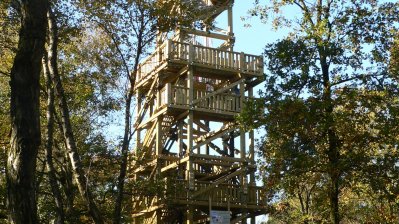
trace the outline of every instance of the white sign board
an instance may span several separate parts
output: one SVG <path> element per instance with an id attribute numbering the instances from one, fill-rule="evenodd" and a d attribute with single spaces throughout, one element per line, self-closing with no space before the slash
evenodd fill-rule
<path id="1" fill-rule="evenodd" d="M 210 215 L 210 224 L 230 224 L 230 211 L 223 211 L 211 210 Z"/>

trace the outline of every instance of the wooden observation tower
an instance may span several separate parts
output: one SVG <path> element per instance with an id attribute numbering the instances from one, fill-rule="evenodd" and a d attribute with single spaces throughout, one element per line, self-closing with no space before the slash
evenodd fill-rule
<path id="1" fill-rule="evenodd" d="M 135 182 L 151 182 L 151 189 L 133 193 L 133 218 L 135 223 L 210 223 L 211 213 L 217 216 L 231 214 L 228 223 L 246 223 L 247 218 L 251 218 L 251 223 L 255 223 L 255 216 L 265 212 L 265 204 L 262 200 L 262 188 L 255 186 L 254 135 L 253 131 L 247 133 L 240 129 L 233 118 L 239 114 L 245 101 L 253 96 L 253 87 L 261 82 L 263 74 L 263 64 L 262 57 L 233 51 L 234 40 L 232 12 L 233 0 L 198 0 L 204 12 L 199 20 L 212 20 L 219 16 L 227 16 L 227 29 L 216 28 L 200 30 L 180 28 L 169 38 L 165 38 L 155 51 L 140 64 L 136 75 L 135 92 L 137 96 L 136 145 L 135 159 L 130 170 Z"/>

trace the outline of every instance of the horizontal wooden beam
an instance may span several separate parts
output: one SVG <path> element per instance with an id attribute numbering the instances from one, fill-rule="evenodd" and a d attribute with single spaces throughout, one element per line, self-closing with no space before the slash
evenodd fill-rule
<path id="1" fill-rule="evenodd" d="M 223 157 L 210 155 L 198 154 L 192 154 L 191 157 L 194 158 L 204 159 L 211 160 L 216 160 L 232 162 L 245 162 L 246 160 L 246 159 L 230 157 Z"/>
<path id="2" fill-rule="evenodd" d="M 194 162 L 192 163 L 197 164 L 207 165 L 224 166 L 229 166 L 232 164 L 229 162 L 207 160 L 201 160 L 197 159 L 192 161 Z"/>
<path id="3" fill-rule="evenodd" d="M 228 40 L 232 38 L 234 38 L 234 36 L 230 35 L 221 34 L 217 33 L 204 31 L 189 29 L 183 29 L 181 30 L 185 33 L 192 34 L 199 36 L 201 36 L 213 38 L 223 40 Z"/>
<path id="4" fill-rule="evenodd" d="M 221 203 L 212 201 L 212 207 L 222 207 L 227 208 L 229 205 L 231 209 L 232 208 L 242 209 L 243 208 L 252 210 L 248 212 L 254 212 L 262 210 L 262 214 L 267 214 L 269 207 L 265 205 L 254 205 L 230 202 L 229 203 L 225 202 Z M 172 201 L 176 204 L 185 205 L 193 205 L 209 207 L 209 200 L 203 201 L 196 200 L 192 199 L 188 200 L 180 199 L 182 200 L 174 200 Z"/>

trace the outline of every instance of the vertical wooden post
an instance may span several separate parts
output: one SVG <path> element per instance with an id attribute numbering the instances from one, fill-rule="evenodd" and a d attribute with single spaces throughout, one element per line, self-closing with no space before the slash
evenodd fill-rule
<path id="1" fill-rule="evenodd" d="M 157 117 L 156 132 L 156 145 L 155 152 L 157 159 L 162 153 L 163 146 L 162 143 L 162 135 L 163 135 L 162 131 L 162 127 L 163 115 L 161 115 Z M 161 92 L 159 89 L 157 92 L 157 107 L 158 109 L 161 105 Z M 159 164 L 160 161 L 157 160 L 157 173 L 159 176 L 161 168 Z"/>
<path id="2" fill-rule="evenodd" d="M 136 115 L 136 119 L 139 119 L 139 113 L 141 109 L 142 99 L 140 95 L 141 95 L 141 93 L 138 89 L 136 96 L 137 102 L 136 101 L 137 106 Z M 136 134 L 136 149 L 139 149 L 141 146 L 141 130 L 138 128 L 137 127 Z"/>
<path id="3" fill-rule="evenodd" d="M 178 121 L 178 142 L 177 147 L 178 145 L 178 150 L 179 156 L 183 156 L 183 123 L 182 121 Z"/>
<path id="4" fill-rule="evenodd" d="M 194 45 L 190 44 L 189 49 L 189 68 L 187 80 L 188 94 L 189 107 L 190 107 L 188 116 L 187 137 L 187 152 L 190 157 L 187 163 L 187 173 L 186 177 L 188 181 L 188 186 L 190 190 L 194 190 L 194 179 L 193 162 L 191 156 L 193 148 L 193 133 L 194 115 L 192 109 L 192 104 L 194 97 L 194 71 L 192 66 L 191 63 L 193 59 L 193 46 Z"/>
<path id="5" fill-rule="evenodd" d="M 246 204 L 247 204 L 247 199 L 248 187 L 246 169 L 247 171 L 247 163 L 245 162 L 241 164 L 241 169 L 242 169 L 246 170 L 240 176 L 242 190 L 241 197 L 241 203 Z M 246 157 L 246 141 L 245 130 L 240 129 L 240 155 L 241 159 L 245 159 Z M 244 103 L 245 93 L 245 83 L 241 81 L 240 86 L 240 108 L 242 109 Z M 243 217 L 247 215 L 247 210 L 243 210 L 242 217 L 243 215 Z M 246 219 L 243 219 L 242 222 L 243 224 L 246 223 Z"/>
<path id="6" fill-rule="evenodd" d="M 155 136 L 156 134 L 156 140 L 155 153 L 157 162 L 156 163 L 156 172 L 155 179 L 160 179 L 161 177 L 161 162 L 159 158 L 162 153 L 163 147 L 162 142 L 162 138 L 163 134 L 162 131 L 162 127 L 163 115 L 161 115 L 156 118 L 156 131 Z M 156 223 L 161 223 L 161 221 L 162 209 L 157 209 L 154 214 L 155 216 Z M 161 90 L 158 89 L 157 94 L 157 103 L 156 108 L 160 108 L 161 104 L 161 99 L 162 95 L 161 94 Z M 156 204 L 159 203 L 160 198 L 156 196 L 155 200 L 152 202 Z"/>
<path id="7" fill-rule="evenodd" d="M 166 86 L 166 101 L 165 103 L 168 107 L 171 103 L 172 105 L 172 97 L 173 95 L 171 83 L 167 83 Z"/>
<path id="8" fill-rule="evenodd" d="M 165 52 L 165 58 L 167 61 L 170 57 L 172 44 L 172 40 L 168 39 L 166 43 Z"/>
<path id="9" fill-rule="evenodd" d="M 158 156 L 162 154 L 162 147 L 163 149 L 162 142 L 162 124 L 163 118 L 162 120 L 162 115 L 161 115 L 157 117 L 156 132 L 156 156 Z"/>
<path id="10" fill-rule="evenodd" d="M 206 146 L 206 155 L 209 155 L 210 151 L 210 149 L 209 144 L 206 144 L 205 148 Z M 205 121 L 205 124 L 208 129 L 209 129 L 209 121 Z"/>
<path id="11" fill-rule="evenodd" d="M 246 158 L 245 145 L 245 130 L 240 130 L 240 155 L 241 159 L 245 159 Z M 240 108 L 242 109 L 244 103 L 245 93 L 245 86 L 244 82 L 242 82 L 238 85 L 240 85 Z"/>
<path id="12" fill-rule="evenodd" d="M 254 132 L 252 129 L 249 133 L 249 157 L 250 163 L 251 165 L 255 165 L 255 141 Z M 250 186 L 255 186 L 256 184 L 255 177 L 255 173 L 253 172 L 251 172 L 250 177 Z M 253 87 L 250 87 L 248 91 L 248 97 L 251 98 L 253 97 Z"/>
<path id="13" fill-rule="evenodd" d="M 230 51 L 233 51 L 233 43 L 234 45 L 233 40 L 234 40 L 233 23 L 233 5 L 230 5 L 228 9 L 228 34 L 230 37 L 229 41 L 228 39 L 229 47 Z"/>
<path id="14" fill-rule="evenodd" d="M 263 75 L 263 68 L 264 66 L 263 55 L 258 56 L 260 57 L 259 62 L 257 66 L 257 72 L 259 75 Z"/>
<path id="15" fill-rule="evenodd" d="M 187 150 L 189 157 L 187 164 L 187 173 L 186 177 L 188 180 L 188 186 L 189 190 L 188 195 L 188 200 L 192 200 L 190 191 L 194 190 L 195 183 L 193 166 L 193 162 L 191 156 L 193 148 L 193 128 L 194 120 L 193 122 L 194 116 L 193 112 L 191 109 L 194 96 L 194 79 L 193 75 L 194 71 L 192 66 L 190 65 L 193 60 L 193 46 L 194 45 L 190 44 L 189 51 L 189 68 L 187 80 L 188 92 L 189 106 L 190 108 L 188 117 L 187 136 Z M 193 224 L 194 209 L 192 205 L 188 205 L 187 216 L 186 224 Z"/>
<path id="16" fill-rule="evenodd" d="M 201 154 L 201 147 L 197 147 L 197 152 L 195 153 L 200 154 Z M 199 126 L 197 126 L 197 132 L 199 133 L 201 131 Z"/>
<path id="17" fill-rule="evenodd" d="M 239 62 L 240 71 L 242 72 L 246 70 L 245 59 L 245 55 L 242 51 L 240 54 L 240 64 Z"/>

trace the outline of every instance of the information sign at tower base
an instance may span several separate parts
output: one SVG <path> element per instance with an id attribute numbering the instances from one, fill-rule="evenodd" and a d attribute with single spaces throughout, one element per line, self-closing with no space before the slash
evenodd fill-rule
<path id="1" fill-rule="evenodd" d="M 223 211 L 211 210 L 210 213 L 210 224 L 230 224 L 230 211 Z"/>

